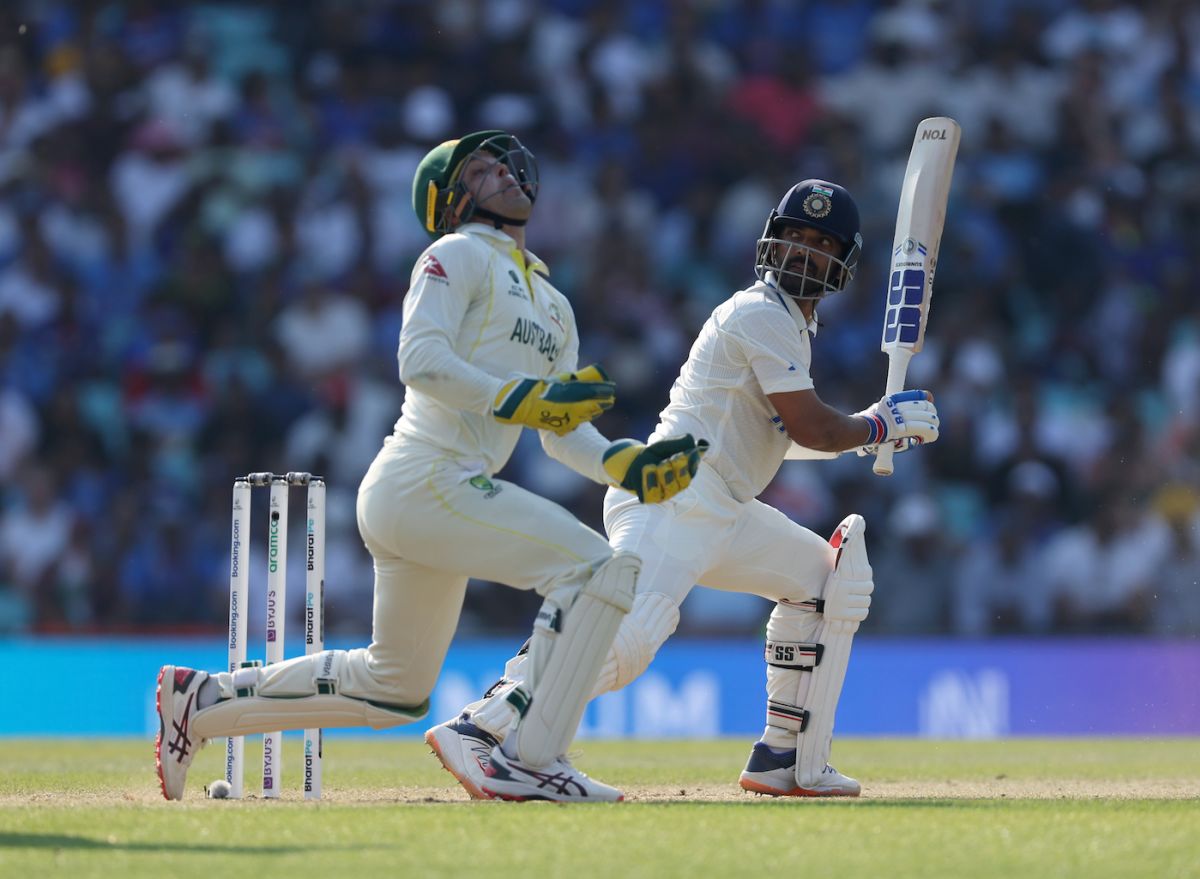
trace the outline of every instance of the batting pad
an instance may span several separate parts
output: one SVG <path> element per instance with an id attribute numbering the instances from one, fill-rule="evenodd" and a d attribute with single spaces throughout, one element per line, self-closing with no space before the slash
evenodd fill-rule
<path id="1" fill-rule="evenodd" d="M 601 670 L 593 692 L 593 698 L 607 692 L 623 688 L 642 674 L 649 666 L 657 651 L 676 629 L 680 616 L 677 604 L 668 596 L 662 593 L 651 592 L 637 594 L 630 612 L 620 625 L 611 650 Z"/>
<path id="2" fill-rule="evenodd" d="M 565 753 L 573 738 L 623 618 L 632 609 L 641 560 L 636 554 L 618 551 L 594 573 L 564 614 L 548 599 L 535 625 L 528 665 L 532 700 L 509 740 L 515 743 L 515 754 L 521 761 L 534 766 L 546 766 Z"/>
<path id="3" fill-rule="evenodd" d="M 295 729 L 367 726 L 378 729 L 410 723 L 422 719 L 428 712 L 428 700 L 417 706 L 396 706 L 341 695 L 337 691 L 345 656 L 345 652 L 330 650 L 265 666 L 243 667 L 232 673 L 222 672 L 215 675 L 224 700 L 193 714 L 190 729 L 204 739 L 225 736 L 235 736 Z"/>
<path id="4" fill-rule="evenodd" d="M 818 637 L 825 620 L 816 610 L 816 602 L 807 602 L 800 604 L 778 603 L 767 621 L 765 660 L 767 664 L 767 713 L 763 741 L 770 746 L 781 750 L 795 747 L 797 735 L 805 729 L 810 713 L 806 708 L 812 672 L 823 659 L 825 646 L 810 639 Z"/>
<path id="5" fill-rule="evenodd" d="M 839 551 L 835 566 L 826 582 L 823 597 L 822 621 L 816 640 L 824 646 L 820 661 L 811 671 L 805 701 L 808 712 L 807 722 L 797 737 L 796 779 L 799 786 L 805 788 L 818 783 L 829 758 L 835 713 L 847 669 L 853 636 L 867 613 L 873 588 L 873 574 L 865 550 L 865 519 L 854 513 L 841 522 L 830 542 Z"/>

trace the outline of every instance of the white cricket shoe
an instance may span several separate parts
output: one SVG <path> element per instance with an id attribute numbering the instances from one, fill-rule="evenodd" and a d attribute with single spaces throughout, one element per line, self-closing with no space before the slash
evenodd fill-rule
<path id="1" fill-rule="evenodd" d="M 574 768 L 565 757 L 560 757 L 549 766 L 533 767 L 507 755 L 498 744 L 491 752 L 482 789 L 486 795 L 494 798 L 513 801 L 546 800 L 560 802 L 618 802 L 624 799 L 621 791 L 592 779 Z"/>
<path id="2" fill-rule="evenodd" d="M 424 738 L 446 770 L 454 776 L 473 799 L 488 799 L 489 795 L 481 788 L 485 779 L 491 751 L 498 743 L 496 738 L 472 722 L 468 713 L 464 711 L 460 716 L 427 730 Z"/>
<path id="3" fill-rule="evenodd" d="M 772 796 L 823 797 L 858 797 L 862 790 L 858 781 L 842 774 L 827 763 L 819 777 L 811 783 L 800 786 L 795 775 L 796 749 L 777 751 L 760 741 L 755 744 L 746 767 L 741 774 L 739 784 L 743 789 L 754 793 Z"/>
<path id="4" fill-rule="evenodd" d="M 158 677 L 156 701 L 160 722 L 160 728 L 155 741 L 156 766 L 164 796 L 167 800 L 180 800 L 183 796 L 187 772 L 196 752 L 206 744 L 206 740 L 193 738 L 189 731 L 190 718 L 195 710 L 200 687 L 209 676 L 206 672 L 167 665 L 161 668 Z"/>

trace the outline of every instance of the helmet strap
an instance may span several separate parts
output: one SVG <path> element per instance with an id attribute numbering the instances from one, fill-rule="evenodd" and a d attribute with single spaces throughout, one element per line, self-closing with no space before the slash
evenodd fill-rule
<path id="1" fill-rule="evenodd" d="M 501 229 L 505 225 L 517 227 L 525 226 L 528 220 L 522 219 L 512 219 L 484 209 L 476 207 L 469 215 L 468 221 L 474 220 L 477 217 L 482 217 L 492 222 L 497 230 Z"/>

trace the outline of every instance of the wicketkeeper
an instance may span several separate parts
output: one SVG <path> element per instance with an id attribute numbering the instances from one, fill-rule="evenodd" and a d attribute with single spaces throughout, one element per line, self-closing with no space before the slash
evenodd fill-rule
<path id="1" fill-rule="evenodd" d="M 880 443 L 893 443 L 898 450 L 938 439 L 938 416 L 928 391 L 908 391 L 888 397 L 851 416 L 822 403 L 810 375 L 812 337 L 817 333 L 816 305 L 824 296 L 842 290 L 853 276 L 861 247 L 857 206 L 844 188 L 822 180 L 806 180 L 792 187 L 769 217 L 757 247 L 755 284 L 719 304 L 699 333 L 650 442 L 679 432 L 708 437 L 714 442 L 685 495 L 650 507 L 622 487 L 608 489 L 603 517 L 613 548 L 643 559 L 634 607 L 622 621 L 592 695 L 623 687 L 643 672 L 679 622 L 679 606 L 694 585 L 755 594 L 777 601 L 766 630 L 767 698 L 765 729 L 739 779 L 744 790 L 779 796 L 858 796 L 860 783 L 829 766 L 833 722 L 855 631 L 868 612 L 874 582 L 865 547 L 865 521 L 856 513 L 845 517 L 828 542 L 757 499 L 786 458 L 833 457 L 852 448 L 872 457 Z M 481 783 L 494 742 L 507 740 L 517 716 L 508 694 L 527 676 L 532 652 L 509 661 L 504 679 L 458 717 L 429 730 L 426 739 L 469 791 Z"/>
<path id="2" fill-rule="evenodd" d="M 546 452 L 592 480 L 626 488 L 638 503 L 661 503 L 689 485 L 706 445 L 687 435 L 670 436 L 645 444 L 630 440 L 608 441 L 589 423 L 614 403 L 615 387 L 598 366 L 578 367 L 578 332 L 569 301 L 550 283 L 546 266 L 525 247 L 525 227 L 539 190 L 536 160 L 515 136 L 499 131 L 483 131 L 441 144 L 424 156 L 414 177 L 413 202 L 417 217 L 434 241 L 417 260 L 406 299 L 398 352 L 400 380 L 407 386 L 401 415 L 360 485 L 356 509 L 360 533 L 375 562 L 373 643 L 361 649 L 325 652 L 231 674 L 164 666 L 159 675 L 160 732 L 155 746 L 163 792 L 168 799 L 182 798 L 188 765 L 205 739 L 288 729 L 365 725 L 382 728 L 422 719 L 459 617 L 469 577 L 495 581 L 543 595 L 521 681 L 505 690 L 514 723 L 471 793 L 508 799 L 619 800 L 622 793 L 577 771 L 564 756 L 620 623 L 632 606 L 641 561 L 636 551 L 618 550 L 559 506 L 493 475 L 506 464 L 524 427 L 537 429 Z"/>

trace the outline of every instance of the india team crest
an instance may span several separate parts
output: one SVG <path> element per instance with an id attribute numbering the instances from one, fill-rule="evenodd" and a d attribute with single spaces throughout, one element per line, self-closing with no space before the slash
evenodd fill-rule
<path id="1" fill-rule="evenodd" d="M 816 185 L 814 185 L 802 203 L 802 208 L 807 215 L 818 219 L 826 217 L 832 209 L 833 190 Z"/>

